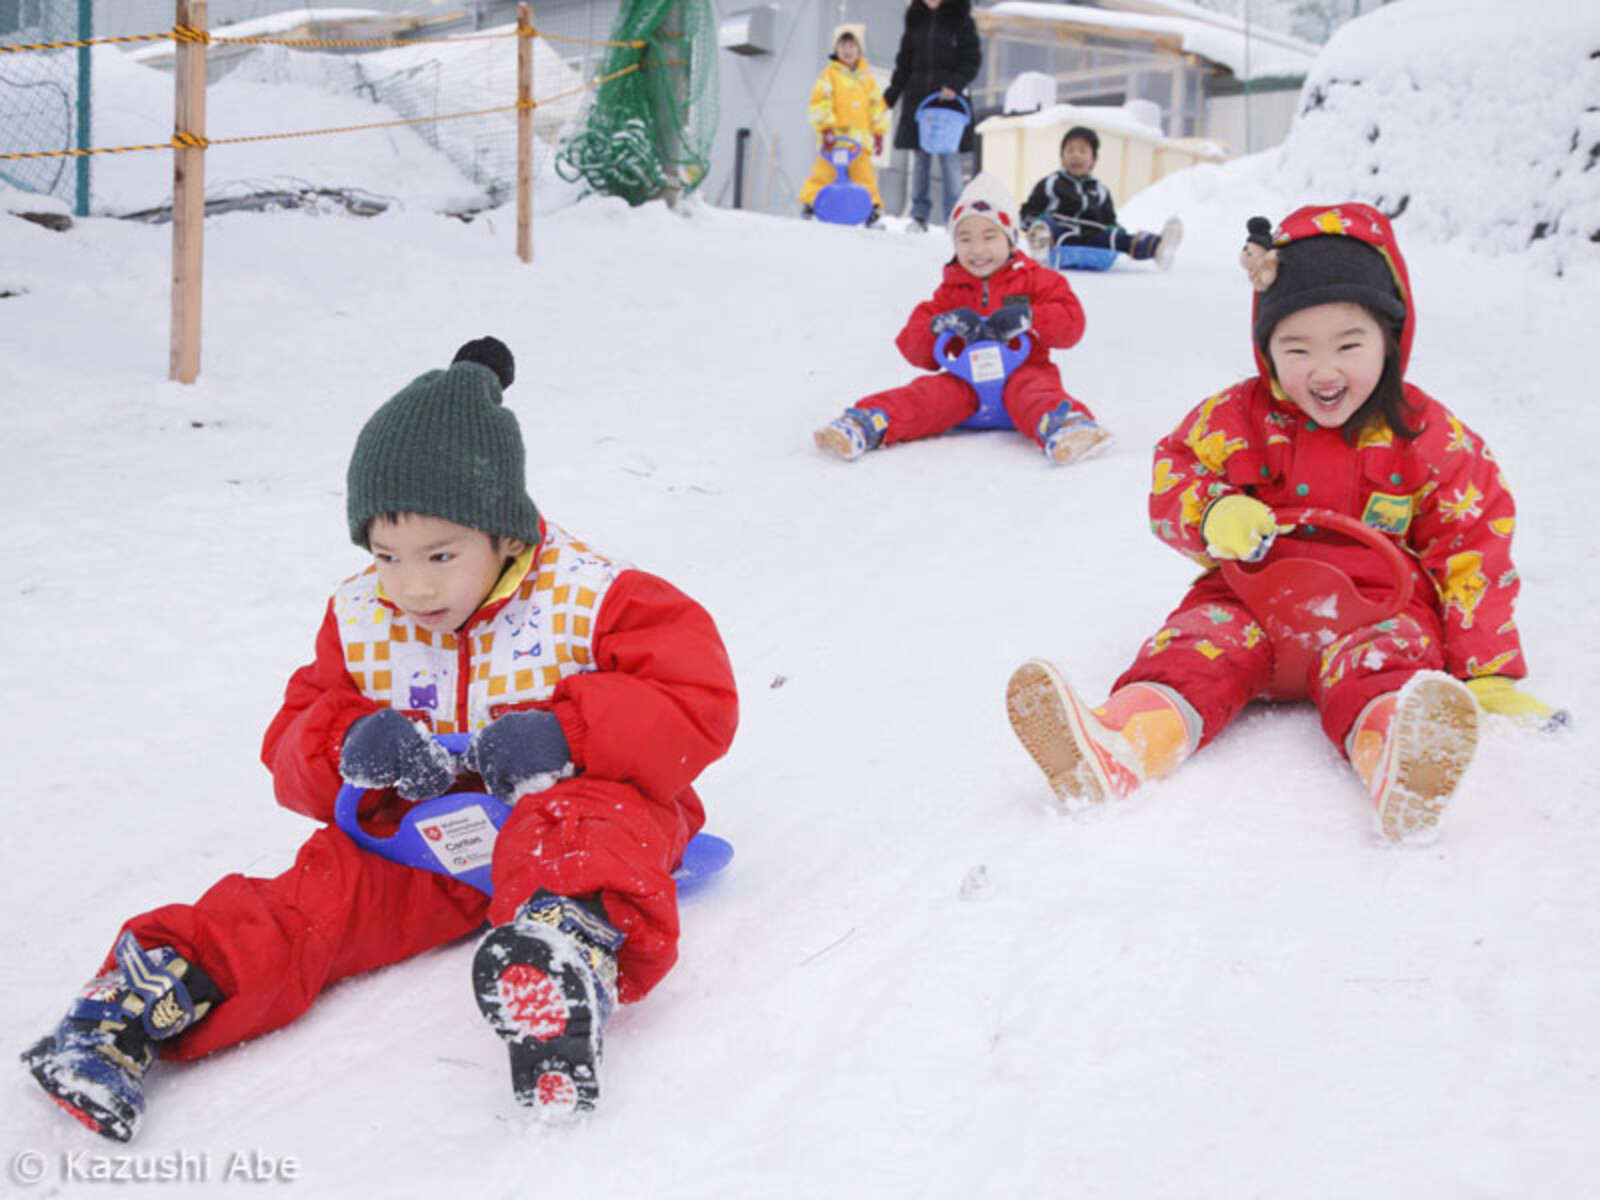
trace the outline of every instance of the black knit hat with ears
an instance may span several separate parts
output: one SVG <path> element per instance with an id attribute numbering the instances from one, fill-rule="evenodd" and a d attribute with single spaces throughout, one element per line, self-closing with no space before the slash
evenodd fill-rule
<path id="1" fill-rule="evenodd" d="M 1355 237 L 1329 234 L 1295 239 L 1276 246 L 1276 276 L 1270 286 L 1258 293 L 1254 334 L 1257 345 L 1265 349 L 1275 325 L 1294 312 L 1326 303 L 1354 302 L 1401 324 L 1406 317 L 1406 307 L 1400 296 L 1391 267 L 1380 251 Z M 1263 244 L 1256 221 L 1266 225 L 1264 218 L 1251 219 L 1249 243 Z"/>
<path id="2" fill-rule="evenodd" d="M 502 392 L 514 381 L 514 360 L 507 346 L 491 336 L 463 344 L 448 369 L 431 371 L 419 376 L 377 410 L 359 434 L 347 473 L 347 515 L 351 538 L 358 546 L 369 547 L 369 525 L 375 516 L 387 513 L 409 513 L 445 519 L 486 533 L 533 543 L 538 540 L 539 513 L 526 491 L 524 447 L 517 419 L 502 403 Z"/>

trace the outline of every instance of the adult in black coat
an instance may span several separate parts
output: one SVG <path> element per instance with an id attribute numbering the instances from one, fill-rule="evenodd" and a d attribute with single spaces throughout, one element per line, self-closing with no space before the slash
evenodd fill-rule
<path id="1" fill-rule="evenodd" d="M 950 107 L 959 108 L 958 95 L 970 102 L 966 94 L 981 65 L 981 48 L 977 29 L 971 15 L 971 0 L 912 0 L 906 11 L 904 29 L 891 80 L 883 95 L 887 105 L 900 107 L 894 142 L 896 148 L 913 150 L 911 215 L 917 227 L 925 229 L 931 208 L 931 170 L 934 158 L 939 161 L 943 191 L 943 211 L 947 215 L 962 187 L 960 154 L 929 155 L 920 148 L 915 111 L 924 99 L 935 94 Z M 971 152 L 975 145 L 971 122 L 963 132 L 959 153 Z"/>

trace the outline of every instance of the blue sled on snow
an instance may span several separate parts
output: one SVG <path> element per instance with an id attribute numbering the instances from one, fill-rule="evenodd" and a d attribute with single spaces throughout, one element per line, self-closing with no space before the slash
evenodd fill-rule
<path id="1" fill-rule="evenodd" d="M 1040 247 L 1031 252 L 1045 260 L 1045 265 L 1057 270 L 1108 271 L 1115 265 L 1120 253 L 1109 245 L 1101 246 L 1084 244 L 1071 240 L 1089 229 L 1109 234 L 1117 228 L 1078 218 L 1060 218 L 1042 217 L 1038 223 L 1029 227 L 1028 233 L 1030 246 L 1036 246 L 1034 239 L 1041 228 L 1049 230 L 1051 239 L 1047 255 L 1041 253 Z"/>
<path id="2" fill-rule="evenodd" d="M 970 384 L 978 396 L 979 409 L 957 427 L 979 430 L 1012 429 L 1014 425 L 1003 404 L 1004 387 L 1010 375 L 1028 357 L 1032 340 L 1024 333 L 1016 341 L 1016 347 L 991 339 L 965 344 L 959 355 L 948 354 L 948 344 L 957 336 L 950 330 L 938 335 L 934 348 L 935 359 L 943 369 Z"/>
<path id="3" fill-rule="evenodd" d="M 835 180 L 821 189 L 811 205 L 817 219 L 830 223 L 845 225 L 863 225 L 869 217 L 873 206 L 871 191 L 849 179 L 849 168 L 856 157 L 863 152 L 863 147 L 852 138 L 837 138 L 830 156 L 835 169 Z"/>
<path id="4" fill-rule="evenodd" d="M 357 809 L 366 789 L 347 783 L 336 797 L 335 820 L 338 827 L 360 847 L 395 863 L 452 877 L 492 896 L 491 863 L 496 834 L 512 812 L 512 806 L 490 794 L 473 792 L 452 793 L 416 804 L 406 812 L 394 834 L 382 838 L 368 833 L 358 824 Z M 692 839 L 674 876 L 680 896 L 697 888 L 728 864 L 734 854 L 730 842 L 703 832 Z M 437 741 L 453 754 L 464 753 L 470 738 L 464 734 L 437 735 Z"/>
<path id="5" fill-rule="evenodd" d="M 1113 248 L 1081 245 L 1056 245 L 1052 250 L 1049 266 L 1057 270 L 1107 271 L 1113 267 L 1120 253 Z"/>

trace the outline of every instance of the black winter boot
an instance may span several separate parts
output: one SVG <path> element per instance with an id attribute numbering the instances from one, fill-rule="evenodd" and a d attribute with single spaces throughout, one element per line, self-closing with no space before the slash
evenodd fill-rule
<path id="1" fill-rule="evenodd" d="M 617 1002 L 616 952 L 625 936 L 606 921 L 598 896 L 574 900 L 542 890 L 524 904 L 512 921 L 490 931 L 480 943 L 473 962 L 474 995 L 487 1021 L 508 1044 L 514 1093 L 519 1103 L 535 1109 L 542 1120 L 557 1121 L 593 1109 L 599 1094 L 598 1075 L 604 1025 Z"/>
<path id="2" fill-rule="evenodd" d="M 118 967 L 90 982 L 52 1034 L 34 1044 L 20 1056 L 37 1083 L 62 1108 L 94 1132 L 125 1143 L 137 1132 L 144 1109 L 144 1076 L 158 1053 L 156 1043 L 175 1037 L 206 1016 L 223 996 L 203 970 L 164 945 L 146 953 L 131 933 L 124 932 L 113 951 Z"/>

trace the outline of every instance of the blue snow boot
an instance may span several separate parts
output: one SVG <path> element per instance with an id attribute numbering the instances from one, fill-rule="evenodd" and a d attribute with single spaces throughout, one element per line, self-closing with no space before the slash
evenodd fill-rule
<path id="1" fill-rule="evenodd" d="M 848 408 L 841 416 L 814 433 L 814 442 L 819 449 L 847 460 L 852 460 L 881 445 L 888 422 L 886 414 L 880 409 Z"/>
<path id="2" fill-rule="evenodd" d="M 533 1109 L 542 1121 L 561 1121 L 595 1108 L 603 1028 L 617 1002 L 617 951 L 626 936 L 607 922 L 598 895 L 572 900 L 541 889 L 519 909 L 514 920 L 491 930 L 480 943 L 473 961 L 473 986 L 478 1005 L 489 1024 L 508 1043 L 513 1089 L 518 1103 Z"/>
<path id="3" fill-rule="evenodd" d="M 1069 402 L 1064 402 L 1040 419 L 1039 432 L 1044 453 L 1057 465 L 1071 465 L 1101 452 L 1112 441 L 1112 435 L 1081 410 L 1075 410 Z"/>
<path id="4" fill-rule="evenodd" d="M 35 1080 L 54 1102 L 90 1129 L 116 1141 L 127 1142 L 136 1134 L 144 1109 L 144 1076 L 157 1054 L 157 1043 L 177 1036 L 205 1016 L 223 997 L 203 970 L 164 945 L 145 952 L 131 933 L 124 932 L 115 945 L 116 968 L 90 982 L 55 1030 L 20 1055 Z"/>

